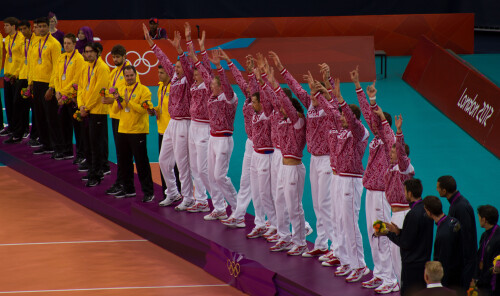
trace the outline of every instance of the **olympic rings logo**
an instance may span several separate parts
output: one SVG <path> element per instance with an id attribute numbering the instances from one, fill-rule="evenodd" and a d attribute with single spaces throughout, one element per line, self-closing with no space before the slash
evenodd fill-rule
<path id="1" fill-rule="evenodd" d="M 134 51 L 128 51 L 127 54 L 127 58 L 136 69 L 142 64 L 148 69 L 144 72 L 140 72 L 138 69 L 137 72 L 140 75 L 144 75 L 150 72 L 151 68 L 155 67 L 159 64 L 159 60 L 156 59 L 156 63 L 152 64 L 146 57 L 149 53 L 154 54 L 154 52 L 152 51 L 147 51 L 141 56 L 138 52 Z M 110 52 L 105 56 L 105 61 L 109 67 L 113 68 L 117 68 L 116 67 L 113 63 L 113 65 L 108 62 L 108 59 L 111 54 L 111 52 Z M 132 62 L 133 61 L 129 58 L 131 53 L 137 56 L 137 59 L 136 59 Z"/>
<path id="2" fill-rule="evenodd" d="M 230 274 L 232 276 L 236 278 L 239 276 L 241 269 L 240 264 L 234 261 L 232 261 L 229 259 L 227 259 L 227 267 Z"/>

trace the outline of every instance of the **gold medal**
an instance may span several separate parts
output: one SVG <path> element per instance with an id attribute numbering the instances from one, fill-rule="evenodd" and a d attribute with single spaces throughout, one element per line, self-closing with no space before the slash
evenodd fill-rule
<path id="1" fill-rule="evenodd" d="M 8 62 L 11 63 L 12 63 L 13 60 L 11 56 L 8 58 Z"/>
<path id="2" fill-rule="evenodd" d="M 39 58 L 38 60 L 38 64 L 42 64 L 42 58 Z"/>
<path id="3" fill-rule="evenodd" d="M 66 75 L 64 74 L 63 73 L 61 78 L 63 81 L 66 80 Z"/>

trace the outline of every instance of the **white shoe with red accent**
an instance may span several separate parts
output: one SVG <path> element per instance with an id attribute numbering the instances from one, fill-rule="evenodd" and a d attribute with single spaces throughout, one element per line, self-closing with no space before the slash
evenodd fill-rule
<path id="1" fill-rule="evenodd" d="M 227 219 L 221 220 L 221 223 L 227 226 L 232 227 L 242 228 L 246 227 L 245 220 L 244 218 L 240 219 L 232 218 L 234 217 L 230 217 Z"/>
<path id="2" fill-rule="evenodd" d="M 185 211 L 196 203 L 195 202 L 194 200 L 189 201 L 186 199 L 184 199 L 180 204 L 175 207 L 175 210 L 178 211 Z"/>
<path id="3" fill-rule="evenodd" d="M 276 234 L 267 238 L 266 237 L 267 242 L 272 243 L 277 243 L 279 241 L 280 237 L 277 233 Z"/>
<path id="4" fill-rule="evenodd" d="M 381 294 L 387 294 L 392 292 L 396 292 L 400 290 L 399 285 L 397 282 L 396 283 L 390 284 L 383 284 L 377 288 L 375 290 L 376 293 Z"/>
<path id="5" fill-rule="evenodd" d="M 274 245 L 275 246 L 270 247 L 270 250 L 274 252 L 278 252 L 282 251 L 289 250 L 291 249 L 293 245 L 291 242 L 279 241 L 279 242 Z"/>
<path id="6" fill-rule="evenodd" d="M 322 261 L 327 261 L 332 260 L 334 256 L 333 251 L 330 250 L 329 252 L 319 257 L 318 260 L 324 262 Z"/>
<path id="7" fill-rule="evenodd" d="M 268 229 L 264 226 L 261 227 L 255 227 L 251 232 L 247 234 L 247 238 L 251 239 L 260 237 L 264 235 Z"/>
<path id="8" fill-rule="evenodd" d="M 335 258 L 334 259 L 327 261 L 322 262 L 322 266 L 328 267 L 337 266 L 335 265 L 340 265 L 341 263 L 339 259 Z"/>
<path id="9" fill-rule="evenodd" d="M 353 270 L 346 279 L 346 282 L 356 282 L 360 280 L 361 280 L 362 277 L 366 275 L 371 271 L 369 270 L 366 266 L 361 268 L 355 269 Z"/>
<path id="10" fill-rule="evenodd" d="M 288 255 L 293 256 L 297 256 L 303 254 L 303 253 L 308 251 L 307 245 L 301 246 L 294 245 L 292 249 L 287 252 Z"/>
<path id="11" fill-rule="evenodd" d="M 276 228 L 271 226 L 271 227 L 268 228 L 266 232 L 263 236 L 263 237 L 267 239 L 268 237 L 273 236 L 278 233 Z"/>
<path id="12" fill-rule="evenodd" d="M 339 267 L 338 267 L 334 273 L 337 276 L 345 276 L 351 273 L 352 271 L 352 270 L 349 265 L 343 265 Z"/>
<path id="13" fill-rule="evenodd" d="M 167 197 L 159 203 L 159 206 L 169 206 L 173 204 L 173 203 L 178 201 L 182 199 L 182 196 L 180 195 L 178 195 L 174 197 Z"/>
<path id="14" fill-rule="evenodd" d="M 208 202 L 196 202 L 191 206 L 187 208 L 187 211 L 192 213 L 201 212 L 209 212 L 210 210 L 210 206 L 209 208 Z"/>
<path id="15" fill-rule="evenodd" d="M 329 252 L 328 251 L 327 249 L 314 249 L 308 252 L 303 253 L 302 256 L 305 257 L 309 258 L 314 257 L 318 257 L 323 255 Z"/>
<path id="16" fill-rule="evenodd" d="M 215 211 L 217 210 L 213 210 L 209 215 L 204 216 L 204 220 L 211 221 L 216 220 L 220 220 L 227 219 L 227 213 L 224 211 L 226 210 L 218 212 L 219 211 Z"/>
<path id="17" fill-rule="evenodd" d="M 374 277 L 368 281 L 366 281 L 362 283 L 362 287 L 365 288 L 373 289 L 378 287 L 382 285 L 383 284 L 383 280 L 379 278 L 375 277 Z"/>

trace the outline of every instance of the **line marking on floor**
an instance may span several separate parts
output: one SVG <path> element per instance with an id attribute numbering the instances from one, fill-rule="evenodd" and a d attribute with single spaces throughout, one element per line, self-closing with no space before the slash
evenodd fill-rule
<path id="1" fill-rule="evenodd" d="M 153 289 L 176 288 L 188 288 L 211 287 L 229 287 L 229 284 L 216 284 L 212 285 L 191 285 L 169 286 L 154 286 L 132 287 L 120 287 L 98 288 L 92 288 L 70 289 L 48 290 L 31 290 L 23 291 L 0 291 L 0 294 L 9 294 L 30 293 L 38 293 L 57 292 L 61 292 L 84 291 L 88 291 L 111 290 L 117 290 L 140 289 Z"/>
<path id="2" fill-rule="evenodd" d="M 147 242 L 148 240 L 141 239 L 137 239 L 135 240 L 112 240 L 92 241 L 82 241 L 52 242 L 48 242 L 28 243 L 16 243 L 4 244 L 0 244 L 0 247 L 5 246 L 14 246 L 35 245 L 44 245 L 65 244 L 80 244 L 101 243 L 110 243 L 131 242 Z"/>

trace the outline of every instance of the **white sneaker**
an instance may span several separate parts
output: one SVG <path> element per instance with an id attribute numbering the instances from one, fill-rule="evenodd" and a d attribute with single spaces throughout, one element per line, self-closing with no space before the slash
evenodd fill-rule
<path id="1" fill-rule="evenodd" d="M 313 228 L 308 224 L 310 223 L 306 223 L 306 236 L 308 236 L 313 233 Z"/>
<path id="2" fill-rule="evenodd" d="M 346 282 L 356 282 L 360 280 L 361 280 L 362 277 L 366 275 L 371 271 L 365 266 L 365 267 L 360 268 L 352 270 L 352 271 L 346 279 Z"/>
<path id="3" fill-rule="evenodd" d="M 201 212 L 209 212 L 210 210 L 208 203 L 209 202 L 197 202 L 192 205 L 192 206 L 187 209 L 187 211 L 192 213 Z"/>
<path id="4" fill-rule="evenodd" d="M 204 220 L 211 221 L 216 220 L 220 220 L 227 219 L 227 214 L 224 209 L 224 211 L 218 212 L 215 210 L 214 210 L 208 215 L 204 216 Z"/>
<path id="5" fill-rule="evenodd" d="M 332 259 L 333 259 L 334 255 L 332 250 L 329 251 L 329 252 L 319 257 L 318 260 L 322 262 L 328 261 Z"/>
<path id="6" fill-rule="evenodd" d="M 193 200 L 189 201 L 186 199 L 184 199 L 179 205 L 175 207 L 175 210 L 178 211 L 185 211 L 193 205 L 194 205 L 195 201 Z"/>
<path id="7" fill-rule="evenodd" d="M 182 196 L 180 195 L 176 195 L 178 196 L 172 197 L 172 198 L 167 196 L 164 200 L 159 203 L 159 206 L 169 206 L 173 204 L 173 203 L 182 199 Z"/>
<path id="8" fill-rule="evenodd" d="M 387 294 L 392 292 L 396 292 L 400 290 L 399 288 L 399 284 L 396 282 L 397 283 L 387 284 L 383 284 L 377 288 L 375 290 L 376 293 L 383 294 Z"/>

